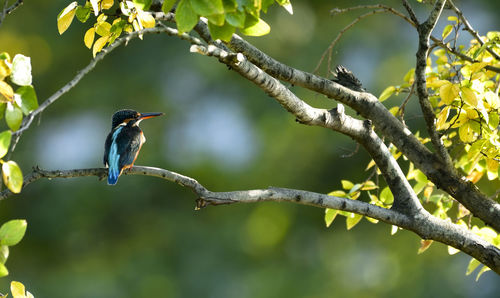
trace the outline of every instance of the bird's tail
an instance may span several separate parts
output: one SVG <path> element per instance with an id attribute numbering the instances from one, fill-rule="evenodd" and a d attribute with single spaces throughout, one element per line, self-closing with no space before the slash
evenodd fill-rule
<path id="1" fill-rule="evenodd" d="M 108 170 L 108 185 L 115 185 L 117 182 L 120 175 L 120 170 L 116 168 L 111 168 L 111 166 Z"/>

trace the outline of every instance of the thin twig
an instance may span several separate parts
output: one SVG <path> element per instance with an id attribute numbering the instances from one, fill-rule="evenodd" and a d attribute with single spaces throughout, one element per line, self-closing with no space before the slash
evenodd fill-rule
<path id="1" fill-rule="evenodd" d="M 18 0 L 10 6 L 8 8 L 8 4 L 9 0 L 5 0 L 3 9 L 1 13 L 0 14 L 0 27 L 3 22 L 6 16 L 13 12 L 16 9 L 21 5 L 23 4 L 23 0 Z"/>
<path id="2" fill-rule="evenodd" d="M 399 111 L 400 119 L 403 124 L 405 124 L 404 117 L 405 108 L 410 99 L 413 94 L 415 86 L 415 81 L 411 86 L 410 90 L 407 96 L 403 102 L 400 106 L 398 110 Z"/>

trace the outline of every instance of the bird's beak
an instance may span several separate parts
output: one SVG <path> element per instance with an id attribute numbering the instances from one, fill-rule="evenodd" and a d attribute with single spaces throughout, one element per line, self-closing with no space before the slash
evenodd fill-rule
<path id="1" fill-rule="evenodd" d="M 139 118 L 140 120 L 147 119 L 159 116 L 164 115 L 164 113 L 152 112 L 154 113 L 141 113 Z"/>

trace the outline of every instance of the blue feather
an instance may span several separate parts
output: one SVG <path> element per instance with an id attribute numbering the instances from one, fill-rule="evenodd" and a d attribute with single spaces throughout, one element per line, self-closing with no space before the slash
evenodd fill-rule
<path id="1" fill-rule="evenodd" d="M 116 141 L 116 139 L 122 128 L 123 127 L 118 127 L 112 136 L 112 144 L 111 144 L 109 153 L 108 158 L 108 163 L 109 167 L 108 172 L 108 184 L 110 185 L 114 185 L 117 183 L 121 170 L 119 166 L 120 155 L 118 153 L 118 149 Z"/>

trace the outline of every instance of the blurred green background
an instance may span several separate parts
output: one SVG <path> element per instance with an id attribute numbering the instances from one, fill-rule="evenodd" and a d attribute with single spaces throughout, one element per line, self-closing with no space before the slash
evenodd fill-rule
<path id="1" fill-rule="evenodd" d="M 391 227 L 385 224 L 374 225 L 364 220 L 351 231 L 346 231 L 344 218 L 339 216 L 330 228 L 325 228 L 322 209 L 285 203 L 267 203 L 213 207 L 194 212 L 194 193 L 175 184 L 149 177 L 123 176 L 114 188 L 94 177 L 34 182 L 20 194 L 0 202 L 0 222 L 22 217 L 28 220 L 28 231 L 21 243 L 12 248 L 7 264 L 11 274 L 0 279 L 0 292 L 7 292 L 11 280 L 21 281 L 37 297 L 401 297 L 497 297 L 500 287 L 498 276 L 488 271 L 475 283 L 475 274 L 465 277 L 469 257 L 463 254 L 448 256 L 445 245 L 435 244 L 422 255 L 417 255 L 419 237 L 403 230 L 390 237 Z M 110 116 L 118 109 L 131 108 L 144 112 L 165 112 L 166 116 L 141 123 L 147 139 L 137 163 L 169 169 L 195 178 L 211 190 L 224 191 L 275 186 L 297 188 L 324 193 L 340 188 L 340 178 L 359 182 L 368 176 L 364 168 L 369 159 L 363 149 L 348 159 L 342 156 L 355 151 L 355 143 L 347 137 L 321 128 L 300 125 L 272 99 L 214 59 L 189 53 L 189 44 L 163 35 L 146 35 L 143 41 L 135 40 L 110 54 L 72 90 L 47 109 L 20 141 L 13 157 L 27 174 L 34 164 L 46 169 L 64 169 L 101 166 L 104 140 L 110 128 Z M 83 34 L 90 25 L 75 21 L 63 36 L 57 34 L 56 16 L 70 1 L 28 1 L 0 26 L 0 49 L 13 55 L 19 53 L 32 57 L 34 84 L 41 102 L 60 88 L 91 60 L 91 52 L 83 45 Z M 410 26 L 392 15 L 382 14 L 364 20 L 346 33 L 334 52 L 333 63 L 346 65 L 358 76 L 368 90 L 377 95 L 388 85 L 398 84 L 414 62 L 417 34 Z M 294 67 L 312 71 L 323 52 L 339 31 L 361 13 L 360 11 L 334 17 L 329 16 L 329 9 L 368 3 L 364 1 L 314 1 L 293 0 L 294 16 L 275 5 L 264 18 L 273 29 L 266 37 L 248 39 L 271 56 Z M 482 33 L 499 29 L 499 1 L 458 1 L 473 25 Z M 332 108 L 337 103 L 293 86 L 293 91 L 314 106 Z M 413 99 L 406 114 L 411 129 L 418 129 L 423 121 Z M 421 19 L 428 8 L 413 2 Z M 401 1 L 383 1 L 401 10 Z M 485 190 L 491 192 L 499 186 L 492 183 Z M 401 99 L 387 100 L 388 105 L 397 104 Z M 435 31 L 442 32 L 444 20 Z"/>

